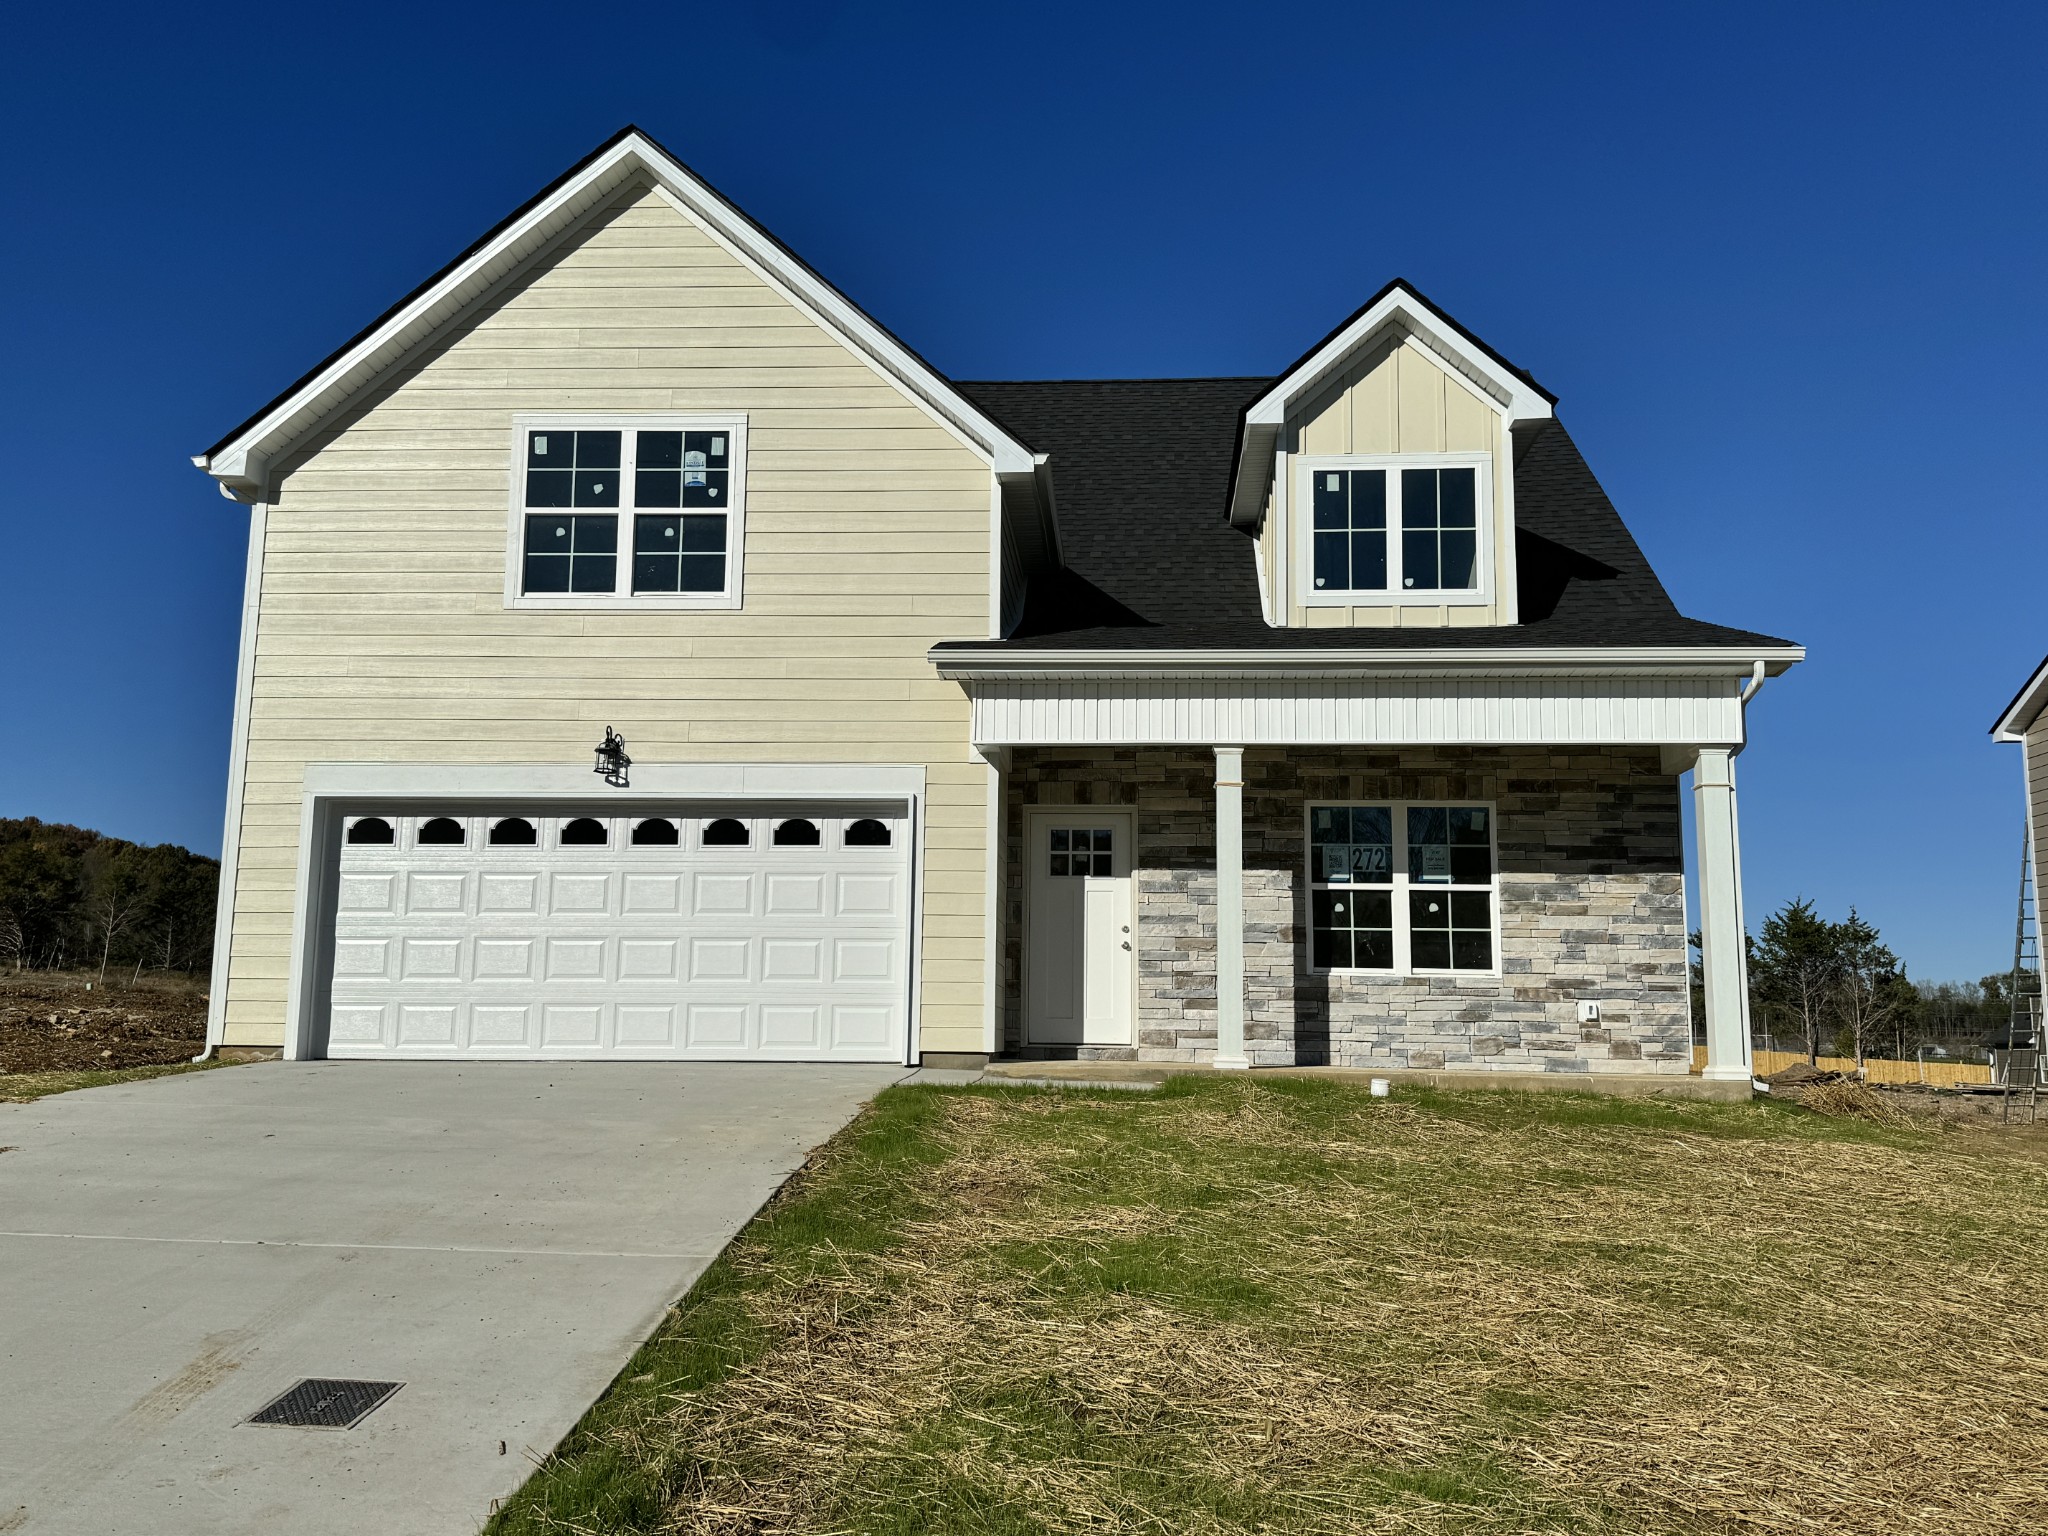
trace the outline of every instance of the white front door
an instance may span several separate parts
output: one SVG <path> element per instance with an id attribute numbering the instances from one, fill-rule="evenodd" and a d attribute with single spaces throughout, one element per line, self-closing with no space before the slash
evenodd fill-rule
<path id="1" fill-rule="evenodd" d="M 1026 828 L 1029 912 L 1027 932 L 1026 1041 L 1034 1045 L 1130 1045 L 1133 1041 L 1134 950 L 1130 813 L 1067 808 L 1029 813 Z"/>

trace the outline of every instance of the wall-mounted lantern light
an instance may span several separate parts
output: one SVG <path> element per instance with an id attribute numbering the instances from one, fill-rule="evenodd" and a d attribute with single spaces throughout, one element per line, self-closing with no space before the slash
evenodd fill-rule
<path id="1" fill-rule="evenodd" d="M 596 748 L 594 772 L 602 776 L 607 784 L 616 787 L 627 787 L 631 760 L 625 749 L 625 741 L 608 725 L 603 743 Z"/>

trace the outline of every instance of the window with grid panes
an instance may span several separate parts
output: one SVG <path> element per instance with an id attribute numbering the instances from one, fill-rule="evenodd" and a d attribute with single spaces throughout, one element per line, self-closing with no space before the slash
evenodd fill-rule
<path id="1" fill-rule="evenodd" d="M 1475 805 L 1384 804 L 1312 805 L 1308 811 L 1311 965 L 1316 970 L 1402 972 L 1491 972 L 1496 964 L 1497 877 L 1491 807 Z"/>
<path id="2" fill-rule="evenodd" d="M 1353 460 L 1312 462 L 1306 466 L 1310 530 L 1308 536 L 1311 596 L 1327 598 L 1351 595 L 1393 597 L 1479 593 L 1482 586 L 1485 480 L 1477 463 L 1420 465 L 1397 457 L 1375 466 Z"/>
<path id="3" fill-rule="evenodd" d="M 738 557 L 735 522 L 740 456 L 739 425 L 589 426 L 570 423 L 525 428 L 519 583 L 521 597 L 665 598 L 672 604 L 721 599 L 733 593 Z"/>

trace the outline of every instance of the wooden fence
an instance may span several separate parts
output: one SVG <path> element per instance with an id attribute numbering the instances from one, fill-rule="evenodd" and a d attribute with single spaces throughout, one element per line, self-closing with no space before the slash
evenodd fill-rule
<path id="1" fill-rule="evenodd" d="M 1876 1083 L 1951 1086 L 1961 1084 L 1988 1084 L 1994 1081 L 1990 1065 L 1937 1060 L 1926 1062 L 1870 1058 L 1865 1062 L 1865 1081 Z M 1758 1050 L 1754 1054 L 1753 1073 L 1764 1078 L 1793 1064 L 1807 1061 L 1803 1053 Z M 1855 1074 L 1854 1058 L 1822 1056 L 1817 1059 L 1819 1070 Z M 1699 1072 L 1706 1063 L 1705 1047 L 1693 1047 L 1693 1071 Z"/>

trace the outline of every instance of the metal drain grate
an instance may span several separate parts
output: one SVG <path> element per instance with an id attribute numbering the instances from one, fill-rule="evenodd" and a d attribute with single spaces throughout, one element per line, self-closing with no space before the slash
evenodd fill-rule
<path id="1" fill-rule="evenodd" d="M 338 1429 L 350 1429 L 401 1389 L 403 1383 L 330 1379 L 307 1379 L 301 1381 L 253 1415 L 247 1422 L 257 1424 Z"/>

